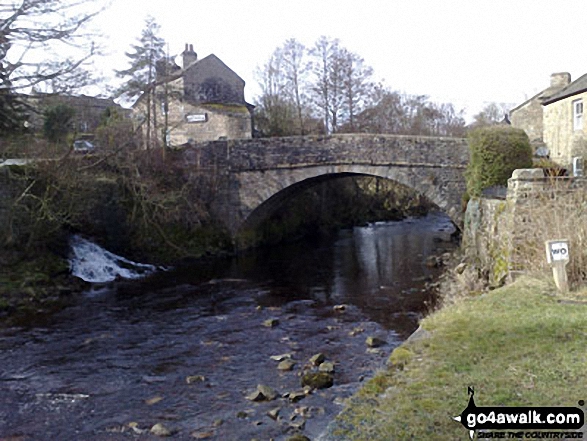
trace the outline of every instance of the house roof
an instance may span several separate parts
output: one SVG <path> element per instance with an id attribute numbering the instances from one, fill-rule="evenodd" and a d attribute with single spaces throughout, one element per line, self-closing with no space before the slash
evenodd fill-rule
<path id="1" fill-rule="evenodd" d="M 583 75 L 558 92 L 554 94 L 547 99 L 543 101 L 542 105 L 547 105 L 563 99 L 569 97 L 576 95 L 583 92 L 587 91 L 587 74 Z"/>

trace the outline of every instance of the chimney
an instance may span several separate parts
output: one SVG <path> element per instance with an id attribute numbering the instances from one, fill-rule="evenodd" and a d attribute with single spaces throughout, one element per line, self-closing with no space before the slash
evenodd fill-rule
<path id="1" fill-rule="evenodd" d="M 197 55 L 194 51 L 192 43 L 188 45 L 186 42 L 184 52 L 182 53 L 183 61 L 183 67 L 184 69 L 197 60 Z"/>
<path id="2" fill-rule="evenodd" d="M 561 88 L 565 87 L 570 84 L 571 80 L 571 76 L 570 73 L 566 72 L 561 72 L 563 73 L 555 73 L 551 74 L 550 81 L 550 87 L 554 87 Z"/>

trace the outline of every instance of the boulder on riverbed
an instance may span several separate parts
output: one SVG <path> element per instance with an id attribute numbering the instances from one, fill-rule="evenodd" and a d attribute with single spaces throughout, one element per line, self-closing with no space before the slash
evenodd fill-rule
<path id="1" fill-rule="evenodd" d="M 386 344 L 386 341 L 380 338 L 371 336 L 366 338 L 366 345 L 370 348 L 377 348 L 382 346 Z"/>
<path id="2" fill-rule="evenodd" d="M 332 387 L 334 379 L 332 373 L 322 372 L 310 372 L 304 374 L 301 379 L 301 386 L 308 386 L 314 389 L 322 389 Z"/>
<path id="3" fill-rule="evenodd" d="M 265 385 L 259 384 L 254 392 L 248 395 L 246 398 L 251 401 L 271 401 L 276 399 L 279 395 L 274 389 L 270 387 Z"/>

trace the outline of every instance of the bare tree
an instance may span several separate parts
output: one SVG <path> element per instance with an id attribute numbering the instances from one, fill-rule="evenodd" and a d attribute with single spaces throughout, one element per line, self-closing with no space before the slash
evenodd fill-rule
<path id="1" fill-rule="evenodd" d="M 485 106 L 480 112 L 473 116 L 474 120 L 472 124 L 473 127 L 477 127 L 493 125 L 503 122 L 507 118 L 509 111 L 507 110 L 514 106 L 510 103 L 498 103 L 492 102 L 485 105 Z"/>
<path id="2" fill-rule="evenodd" d="M 364 64 L 364 59 L 356 54 L 342 48 L 340 55 L 342 66 L 344 106 L 346 112 L 347 124 L 351 132 L 355 132 L 355 126 L 354 122 L 356 115 L 364 109 L 369 104 L 368 100 L 373 94 L 375 85 L 371 80 L 373 73 L 373 69 Z"/>
<path id="3" fill-rule="evenodd" d="M 330 133 L 338 132 L 343 124 L 352 129 L 354 125 L 354 117 L 369 103 L 369 98 L 373 93 L 375 85 L 371 80 L 373 69 L 365 65 L 364 60 L 359 56 L 342 47 L 338 39 L 331 39 L 321 36 L 309 53 L 312 58 L 310 65 L 313 75 L 313 79 L 310 87 L 314 100 L 314 104 L 317 110 L 324 115 L 324 123 Z"/>
<path id="4" fill-rule="evenodd" d="M 258 82 L 261 88 L 261 94 L 257 99 L 256 119 L 256 124 L 261 136 L 285 136 L 297 134 L 295 130 L 296 116 L 295 106 L 290 99 L 290 95 L 287 91 L 287 80 L 284 67 L 283 54 L 282 48 L 277 48 L 266 63 L 262 67 L 258 67 L 255 74 Z"/>
<path id="5" fill-rule="evenodd" d="M 13 0 L 0 4 L 0 68 L 9 79 L 11 84 L 1 83 L 0 88 L 23 89 L 53 80 L 75 72 L 96 53 L 95 40 L 97 36 L 86 31 L 86 24 L 102 10 L 103 6 L 95 6 L 97 2 L 88 2 L 77 0 Z M 30 60 L 31 55 L 38 56 L 42 51 L 48 58 L 41 60 Z"/>
<path id="6" fill-rule="evenodd" d="M 307 70 L 305 59 L 305 55 L 306 51 L 305 46 L 293 38 L 289 38 L 284 44 L 281 50 L 281 57 L 285 82 L 284 86 L 286 95 L 293 102 L 295 106 L 300 135 L 304 135 L 306 131 L 304 125 L 305 97 L 304 89 Z"/>
<path id="7" fill-rule="evenodd" d="M 72 78 L 81 79 L 79 72 L 96 52 L 96 34 L 90 34 L 87 30 L 87 25 L 93 17 L 103 9 L 102 0 L 91 2 L 79 0 L 10 0 L 0 3 L 0 114 L 3 118 L 0 130 L 5 133 L 14 130 L 23 123 L 18 113 L 23 109 L 16 93 L 29 90 L 32 86 L 49 87 L 52 82 L 55 86 L 61 80 L 61 84 L 72 84 Z M 83 86 L 83 82 L 77 81 L 76 84 Z"/>

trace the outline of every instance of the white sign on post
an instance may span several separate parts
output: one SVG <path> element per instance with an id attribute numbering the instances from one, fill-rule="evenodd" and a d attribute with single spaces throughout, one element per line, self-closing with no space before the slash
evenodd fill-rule
<path id="1" fill-rule="evenodd" d="M 569 261 L 569 246 L 567 240 L 555 240 L 546 242 L 547 260 L 549 264 L 560 261 Z"/>
<path id="2" fill-rule="evenodd" d="M 553 241 L 545 241 L 547 257 L 547 262 L 552 266 L 554 280 L 557 287 L 561 292 L 568 292 L 568 281 L 565 267 L 569 261 L 569 247 L 568 240 L 553 240 Z"/>

